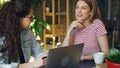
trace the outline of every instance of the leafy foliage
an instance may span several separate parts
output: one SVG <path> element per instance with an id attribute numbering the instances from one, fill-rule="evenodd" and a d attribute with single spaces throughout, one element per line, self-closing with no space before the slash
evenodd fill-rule
<path id="1" fill-rule="evenodd" d="M 37 16 L 34 16 L 33 14 L 33 20 L 29 27 L 31 27 L 29 28 L 33 31 L 34 35 L 40 35 L 40 32 L 42 32 L 44 28 L 48 28 L 46 29 L 50 30 L 50 27 L 48 23 L 43 20 L 38 20 Z M 43 3 L 44 0 L 30 0 L 31 4 L 34 6 L 38 6 L 38 5 Z"/>
<path id="2" fill-rule="evenodd" d="M 41 31 L 46 28 L 46 29 L 50 30 L 50 25 L 46 22 L 43 20 L 38 20 L 38 18 L 37 17 L 33 15 L 33 20 L 29 27 L 31 27 L 29 28 L 33 31 L 34 35 L 39 35 L 41 33 L 39 32 L 43 32 Z"/>
<path id="3" fill-rule="evenodd" d="M 120 51 L 114 48 L 110 49 L 110 50 L 108 54 L 107 54 L 105 58 L 109 61 L 112 62 L 120 64 Z"/>
<path id="4" fill-rule="evenodd" d="M 6 2 L 11 0 L 0 0 L 0 7 L 2 7 L 2 5 Z"/>

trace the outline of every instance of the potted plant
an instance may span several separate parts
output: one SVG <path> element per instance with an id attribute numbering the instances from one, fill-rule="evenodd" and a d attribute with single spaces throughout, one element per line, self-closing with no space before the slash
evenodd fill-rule
<path id="1" fill-rule="evenodd" d="M 105 60 L 107 64 L 108 68 L 120 68 L 120 51 L 118 49 L 114 48 L 113 48 L 111 49 L 110 50 L 108 54 L 107 54 L 105 58 L 107 60 Z"/>
<path id="2" fill-rule="evenodd" d="M 33 31 L 34 35 L 40 35 L 40 31 L 41 33 L 45 27 L 46 29 L 50 30 L 50 25 L 46 22 L 43 20 L 38 20 L 38 18 L 37 17 L 33 15 L 32 18 L 33 16 L 33 20 L 31 24 L 30 25 L 30 29 Z"/>
<path id="3" fill-rule="evenodd" d="M 31 17 L 33 17 L 32 21 L 33 20 L 31 24 L 30 23 L 30 28 L 33 32 L 35 36 L 39 38 L 43 33 L 43 29 L 47 29 L 50 30 L 50 28 L 49 24 L 42 19 L 38 19 L 39 16 L 36 15 L 39 15 L 35 13 L 37 12 L 34 13 L 33 11 L 34 15 Z M 31 4 L 32 4 L 33 8 L 39 7 L 43 7 L 40 5 L 42 4 L 44 0 L 30 0 Z"/>

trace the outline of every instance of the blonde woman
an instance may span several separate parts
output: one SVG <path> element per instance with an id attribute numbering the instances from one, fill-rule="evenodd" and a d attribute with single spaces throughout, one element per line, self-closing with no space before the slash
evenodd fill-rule
<path id="1" fill-rule="evenodd" d="M 106 55 L 108 53 L 109 49 L 108 43 L 107 32 L 103 23 L 100 18 L 100 14 L 99 9 L 95 0 L 78 0 L 76 4 L 75 13 L 76 20 L 71 23 L 69 27 L 65 38 L 63 42 L 62 46 L 66 46 L 74 44 L 84 43 L 85 44 L 83 49 L 82 56 L 80 58 L 81 61 L 86 60 L 93 60 L 93 54 L 97 52 L 102 52 Z"/>

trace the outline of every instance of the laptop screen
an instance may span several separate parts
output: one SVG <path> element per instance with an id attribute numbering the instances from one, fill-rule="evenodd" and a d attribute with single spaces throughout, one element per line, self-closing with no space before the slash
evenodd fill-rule
<path id="1" fill-rule="evenodd" d="M 65 47 L 61 47 L 53 49 L 50 49 L 48 55 L 47 62 L 45 66 L 45 68 L 78 68 L 81 54 L 82 54 L 82 52 L 84 44 L 82 42 L 81 44 L 77 44 L 70 46 Z"/>

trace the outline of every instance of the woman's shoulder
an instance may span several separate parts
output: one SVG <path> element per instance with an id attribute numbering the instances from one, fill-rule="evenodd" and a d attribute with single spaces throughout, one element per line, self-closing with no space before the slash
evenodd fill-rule
<path id="1" fill-rule="evenodd" d="M 104 25 L 104 22 L 100 19 L 96 19 L 93 21 L 97 24 L 101 24 Z"/>
<path id="2" fill-rule="evenodd" d="M 32 34 L 34 33 L 30 30 L 32 29 L 29 29 L 21 31 L 22 34 L 27 35 Z"/>
<path id="3" fill-rule="evenodd" d="M 34 36 L 33 32 L 29 29 L 28 30 L 22 31 L 21 34 L 21 38 L 23 38 L 27 40 L 33 38 L 31 37 L 35 37 Z"/>
<path id="4" fill-rule="evenodd" d="M 96 26 L 103 26 L 104 24 L 102 20 L 100 19 L 95 19 L 92 23 Z"/>
<path id="5" fill-rule="evenodd" d="M 100 24 L 104 22 L 100 19 L 96 19 L 92 22 L 98 24 Z"/>
<path id="6" fill-rule="evenodd" d="M 95 19 L 92 23 L 92 27 L 96 29 L 97 28 L 101 27 L 105 27 L 105 26 L 102 20 L 100 19 Z"/>

